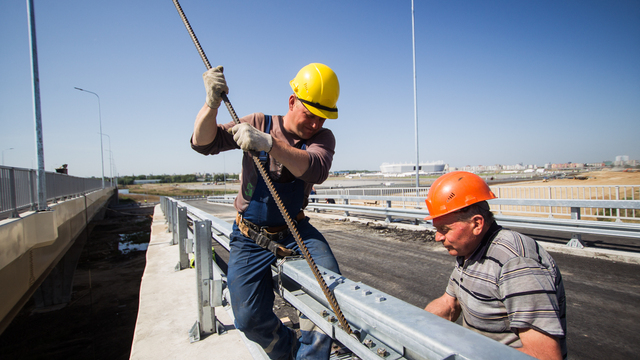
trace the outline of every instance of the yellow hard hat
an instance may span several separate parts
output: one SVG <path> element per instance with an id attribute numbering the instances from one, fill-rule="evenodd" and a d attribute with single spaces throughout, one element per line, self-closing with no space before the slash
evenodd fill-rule
<path id="1" fill-rule="evenodd" d="M 310 112 L 322 118 L 333 119 L 338 119 L 338 110 L 336 106 L 339 97 L 340 89 L 338 78 L 332 69 L 323 64 L 317 63 L 311 63 L 300 70 L 294 79 L 290 81 L 290 85 L 298 99 L 301 101 Z"/>

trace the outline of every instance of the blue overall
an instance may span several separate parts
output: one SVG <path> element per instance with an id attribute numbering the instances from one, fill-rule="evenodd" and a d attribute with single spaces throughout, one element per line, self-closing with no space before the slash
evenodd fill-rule
<path id="1" fill-rule="evenodd" d="M 235 327 L 244 333 L 247 338 L 261 345 L 271 359 L 329 359 L 332 339 L 321 332 L 304 330 L 301 326 L 301 336 L 299 341 L 292 330 L 283 325 L 273 311 L 274 296 L 271 267 L 277 259 L 273 253 L 259 246 L 251 239 L 244 236 L 234 222 L 230 245 L 230 256 L 227 279 L 235 321 Z M 242 215 L 247 220 L 257 225 L 272 227 L 286 224 L 263 179 L 259 176 L 249 205 Z M 338 273 L 339 267 L 325 238 L 306 218 L 298 222 L 297 228 L 311 255 L 317 264 Z M 305 182 L 296 178 L 293 182 L 280 183 L 274 182 L 275 187 L 290 215 L 293 219 L 302 210 Z M 299 253 L 297 244 L 290 234 L 280 244 Z M 271 126 L 269 116 L 265 132 L 269 133 Z"/>

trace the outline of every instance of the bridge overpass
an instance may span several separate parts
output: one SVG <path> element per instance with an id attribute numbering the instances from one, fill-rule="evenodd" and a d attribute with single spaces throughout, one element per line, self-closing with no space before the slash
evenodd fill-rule
<path id="1" fill-rule="evenodd" d="M 102 189 L 101 179 L 87 179 L 47 172 L 47 211 L 34 211 L 38 207 L 34 203 L 36 188 L 34 170 L 0 167 L 0 173 L 0 240 L 0 330 L 1 334 L 20 310 L 32 296 L 39 307 L 62 306 L 70 301 L 73 276 L 77 262 L 90 230 L 87 227 L 91 220 L 104 214 L 105 207 L 117 192 L 109 180 Z"/>

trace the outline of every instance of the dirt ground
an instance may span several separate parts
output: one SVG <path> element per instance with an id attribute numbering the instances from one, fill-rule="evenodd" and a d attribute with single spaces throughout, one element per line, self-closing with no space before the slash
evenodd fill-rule
<path id="1" fill-rule="evenodd" d="M 535 181 L 527 184 L 535 183 L 536 184 L 554 186 L 565 186 L 582 185 L 586 186 L 601 185 L 640 185 L 640 172 L 632 172 L 612 171 L 606 170 L 602 171 L 586 172 L 581 174 L 580 178 L 584 178 L 583 180 L 579 179 L 550 179 L 547 183 L 540 180 Z M 513 186 L 519 186 L 523 183 L 514 183 Z"/>
<path id="2" fill-rule="evenodd" d="M 145 250 L 149 240 L 153 208 L 133 206 L 107 210 L 104 220 L 95 221 L 90 224 L 93 228 L 81 255 L 74 278 L 71 302 L 58 311 L 36 310 L 32 301 L 27 304 L 0 337 L 0 359 L 128 359 L 129 357 L 138 308 L 140 282 L 146 262 L 145 251 L 135 251 L 135 247 L 140 246 Z"/>

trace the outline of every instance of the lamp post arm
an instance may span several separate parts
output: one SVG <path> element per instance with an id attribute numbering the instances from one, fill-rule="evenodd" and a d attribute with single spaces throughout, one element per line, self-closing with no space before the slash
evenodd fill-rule
<path id="1" fill-rule="evenodd" d="M 100 137 L 101 151 L 101 159 L 102 181 L 102 186 L 103 190 L 105 188 L 104 173 L 104 169 L 103 142 L 101 118 L 101 103 L 99 95 L 96 93 L 91 91 L 76 87 L 73 88 L 77 89 L 77 90 L 93 94 L 94 95 L 98 98 L 99 114 Z"/>

